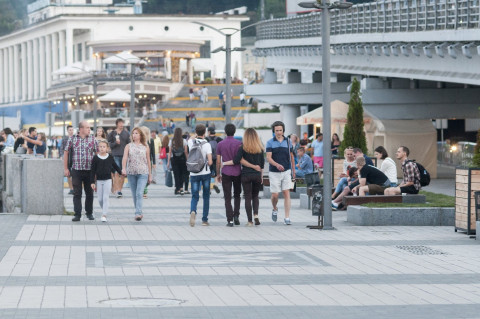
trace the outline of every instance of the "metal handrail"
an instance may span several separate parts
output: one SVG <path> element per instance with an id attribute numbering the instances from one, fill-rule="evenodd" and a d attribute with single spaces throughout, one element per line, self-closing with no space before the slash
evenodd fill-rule
<path id="1" fill-rule="evenodd" d="M 331 10 L 331 35 L 375 33 L 411 32 L 442 30 L 475 29 L 480 28 L 480 0 L 388 0 L 354 5 L 347 10 Z M 257 26 L 257 40 L 293 39 L 298 38 L 321 37 L 321 14 L 317 12 L 291 17 L 267 20 Z"/>

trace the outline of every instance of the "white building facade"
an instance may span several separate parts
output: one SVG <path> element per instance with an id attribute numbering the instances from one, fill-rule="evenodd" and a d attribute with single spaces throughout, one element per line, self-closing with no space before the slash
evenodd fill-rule
<path id="1" fill-rule="evenodd" d="M 134 5 L 112 6 L 112 0 L 39 0 L 28 6 L 30 25 L 0 38 L 0 106 L 7 116 L 15 116 L 19 109 L 22 113 L 22 124 L 44 123 L 44 112 L 52 100 L 58 99 L 63 93 L 71 93 L 72 88 L 69 84 L 69 77 L 55 76 L 55 70 L 81 62 L 82 68 L 99 72 L 107 71 L 108 67 L 101 60 L 127 50 L 149 62 L 145 67 L 152 77 L 146 77 L 145 82 L 162 83 L 155 87 L 145 85 L 152 91 L 158 90 L 159 99 L 169 98 L 170 87 L 182 81 L 191 82 L 194 72 L 204 72 L 212 78 L 223 78 L 225 70 L 225 54 L 210 55 L 210 51 L 218 47 L 225 46 L 225 37 L 215 31 L 191 22 L 201 22 L 212 26 L 217 29 L 228 28 L 240 29 L 241 22 L 249 19 L 243 16 L 187 16 L 183 15 L 171 16 L 134 14 Z M 232 65 L 241 65 L 241 53 L 235 51 L 232 55 Z M 241 46 L 240 32 L 232 37 L 232 47 Z M 52 111 L 61 112 L 54 106 Z"/>

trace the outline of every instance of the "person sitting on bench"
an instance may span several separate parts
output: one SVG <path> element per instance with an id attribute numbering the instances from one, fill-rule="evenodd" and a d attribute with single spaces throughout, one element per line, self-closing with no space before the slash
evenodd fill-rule
<path id="1" fill-rule="evenodd" d="M 354 166 L 349 168 L 348 171 L 349 185 L 344 188 L 342 192 L 338 197 L 333 200 L 332 201 L 332 207 L 336 209 L 341 209 L 343 205 L 341 202 L 342 202 L 343 197 L 348 195 L 351 194 L 351 189 L 353 189 L 357 186 L 359 185 L 358 174 L 359 173 L 358 168 Z"/>
<path id="2" fill-rule="evenodd" d="M 297 151 L 298 157 L 298 162 L 297 166 L 298 168 L 296 171 L 296 177 L 302 178 L 305 177 L 305 174 L 313 173 L 313 163 L 311 159 L 308 155 L 305 154 L 305 149 L 304 147 L 300 147 Z"/>
<path id="3" fill-rule="evenodd" d="M 368 191 L 368 195 L 383 195 L 386 188 L 390 186 L 391 182 L 388 178 L 382 171 L 375 167 L 370 165 L 366 165 L 365 157 L 357 157 L 356 161 L 359 172 L 360 177 L 358 186 L 352 190 L 353 194 L 358 192 L 359 196 L 365 196 Z"/>
<path id="4" fill-rule="evenodd" d="M 403 193 L 408 194 L 418 194 L 421 187 L 420 182 L 420 173 L 418 168 L 416 164 L 408 159 L 409 154 L 409 150 L 406 146 L 402 146 L 397 149 L 396 155 L 397 159 L 402 163 L 403 179 L 402 183 L 397 187 L 390 187 L 385 190 L 385 195 L 399 195 Z"/>
<path id="5" fill-rule="evenodd" d="M 344 155 L 345 159 L 343 165 L 343 170 L 341 174 L 339 176 L 340 179 L 335 189 L 335 191 L 332 195 L 332 198 L 334 198 L 340 194 L 341 194 L 344 189 L 350 182 L 347 175 L 348 171 L 351 167 L 356 167 L 355 156 L 354 157 L 353 147 L 347 147 L 344 151 Z"/>

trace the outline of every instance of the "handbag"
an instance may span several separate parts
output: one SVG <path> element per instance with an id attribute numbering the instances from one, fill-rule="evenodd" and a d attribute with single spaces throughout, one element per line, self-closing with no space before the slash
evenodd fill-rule
<path id="1" fill-rule="evenodd" d="M 159 159 L 165 159 L 167 158 L 166 151 L 166 147 L 162 147 L 161 151 L 159 155 Z"/>
<path id="2" fill-rule="evenodd" d="M 173 180 L 172 171 L 168 170 L 167 169 L 165 181 L 165 186 L 169 187 L 173 187 Z"/>
<path id="3" fill-rule="evenodd" d="M 26 154 L 27 152 L 27 150 L 21 145 L 19 146 L 18 147 L 15 153 L 18 154 Z"/>

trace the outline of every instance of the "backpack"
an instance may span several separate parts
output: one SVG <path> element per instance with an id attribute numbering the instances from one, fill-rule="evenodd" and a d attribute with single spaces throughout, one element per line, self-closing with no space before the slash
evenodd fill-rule
<path id="1" fill-rule="evenodd" d="M 410 160 L 409 162 L 414 162 L 417 167 L 419 171 L 420 175 L 420 179 L 419 179 L 421 187 L 428 186 L 430 182 L 430 175 L 428 171 L 426 170 L 424 166 L 414 160 Z"/>
<path id="2" fill-rule="evenodd" d="M 167 158 L 166 151 L 166 147 L 162 147 L 161 151 L 159 155 L 160 160 L 161 159 L 165 159 Z"/>
<path id="3" fill-rule="evenodd" d="M 207 165 L 207 163 L 206 159 L 202 153 L 202 146 L 208 142 L 204 141 L 200 142 L 198 140 L 194 140 L 189 152 L 188 157 L 186 162 L 187 170 L 192 173 L 198 173 L 202 171 Z"/>
<path id="4" fill-rule="evenodd" d="M 174 157 L 180 157 L 184 155 L 184 149 L 183 147 L 179 148 L 174 148 L 172 144 L 172 151 Z"/>

